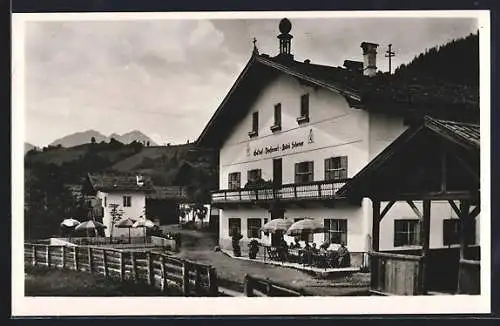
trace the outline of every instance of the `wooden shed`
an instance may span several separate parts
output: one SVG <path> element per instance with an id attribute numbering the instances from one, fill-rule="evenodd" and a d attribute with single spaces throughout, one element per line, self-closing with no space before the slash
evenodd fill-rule
<path id="1" fill-rule="evenodd" d="M 470 247 L 472 229 L 480 210 L 480 125 L 451 121 L 447 121 L 424 117 L 421 121 L 412 126 L 384 150 L 339 191 L 339 194 L 355 198 L 370 198 L 373 206 L 372 249 L 370 256 L 371 282 L 371 291 L 376 294 L 393 295 L 411 295 L 428 294 L 444 292 L 474 294 L 480 294 L 480 246 Z M 420 250 L 393 252 L 380 252 L 379 247 L 379 238 L 388 235 L 380 234 L 380 222 L 397 201 L 406 201 L 420 220 Z M 459 218 L 459 230 L 460 247 L 435 250 L 429 249 L 429 242 L 431 211 L 432 201 L 447 201 Z M 416 207 L 415 201 L 422 201 L 422 212 Z"/>

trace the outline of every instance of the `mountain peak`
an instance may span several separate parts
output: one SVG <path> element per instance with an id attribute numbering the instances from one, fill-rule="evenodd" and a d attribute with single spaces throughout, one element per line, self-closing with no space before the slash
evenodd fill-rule
<path id="1" fill-rule="evenodd" d="M 128 144 L 134 141 L 137 141 L 145 143 L 149 142 L 152 147 L 158 145 L 150 138 L 139 130 L 133 130 L 122 135 L 116 134 L 118 133 L 113 133 L 108 136 L 106 136 L 95 130 L 92 129 L 78 132 L 65 136 L 54 141 L 49 146 L 54 146 L 61 145 L 64 147 L 72 147 L 84 144 L 90 143 L 93 137 L 97 143 L 104 141 L 109 142 L 113 138 L 121 143 Z"/>

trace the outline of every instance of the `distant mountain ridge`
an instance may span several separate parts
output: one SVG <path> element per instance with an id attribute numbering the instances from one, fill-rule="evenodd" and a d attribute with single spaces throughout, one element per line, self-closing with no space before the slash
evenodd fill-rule
<path id="1" fill-rule="evenodd" d="M 24 144 L 24 154 L 25 154 L 29 151 L 35 148 L 36 148 L 36 146 L 26 142 Z"/>
<path id="2" fill-rule="evenodd" d="M 121 143 L 128 144 L 134 141 L 138 141 L 142 143 L 149 142 L 149 146 L 157 146 L 157 144 L 149 137 L 137 129 L 120 135 L 116 133 L 112 133 L 110 136 L 106 136 L 99 132 L 94 130 L 87 130 L 82 132 L 78 132 L 65 136 L 54 141 L 49 146 L 55 146 L 60 145 L 64 147 L 72 147 L 81 145 L 86 144 L 91 142 L 92 137 L 94 137 L 97 143 L 103 142 L 109 142 L 113 138 Z"/>

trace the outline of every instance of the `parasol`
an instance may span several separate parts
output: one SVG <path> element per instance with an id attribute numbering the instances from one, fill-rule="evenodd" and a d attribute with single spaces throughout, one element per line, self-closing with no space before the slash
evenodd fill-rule
<path id="1" fill-rule="evenodd" d="M 65 219 L 61 222 L 61 226 L 71 228 L 78 226 L 81 223 L 77 220 L 72 218 L 67 218 L 69 219 Z"/>
<path id="2" fill-rule="evenodd" d="M 143 227 L 144 229 L 144 243 L 146 243 L 146 239 L 147 237 L 146 232 L 146 228 L 151 228 L 155 226 L 154 222 L 153 222 L 150 220 L 143 218 L 144 219 L 140 219 L 135 222 L 132 227 L 136 228 L 137 227 Z"/>
<path id="3" fill-rule="evenodd" d="M 304 234 L 316 233 L 320 233 L 324 232 L 325 229 L 323 224 L 313 219 L 303 219 L 292 224 L 289 229 L 288 229 L 286 234 L 290 236 L 298 236 Z"/>
<path id="4" fill-rule="evenodd" d="M 86 230 L 88 237 L 88 230 L 92 230 L 108 228 L 103 224 L 93 220 L 89 220 L 84 222 L 83 222 L 76 226 L 75 229 L 76 231 L 81 230 Z"/>
<path id="5" fill-rule="evenodd" d="M 136 221 L 135 219 L 129 218 L 124 218 L 115 223 L 115 227 L 122 228 L 128 228 L 129 238 L 129 243 L 131 243 L 130 227 L 131 228 L 135 226 L 133 226 Z"/>
<path id="6" fill-rule="evenodd" d="M 276 219 L 274 219 L 265 224 L 260 230 L 266 233 L 269 233 L 286 232 L 293 223 L 292 221 L 280 218 Z"/>

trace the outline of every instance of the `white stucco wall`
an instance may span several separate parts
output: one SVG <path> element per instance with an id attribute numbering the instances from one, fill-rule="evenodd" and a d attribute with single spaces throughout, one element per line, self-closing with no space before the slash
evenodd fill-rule
<path id="1" fill-rule="evenodd" d="M 369 154 L 370 160 L 374 158 L 384 149 L 406 130 L 409 127 L 404 125 L 404 121 L 403 117 L 391 116 L 385 114 L 369 112 Z"/>
<path id="2" fill-rule="evenodd" d="M 105 193 L 98 190 L 97 197 L 100 198 L 104 209 L 103 224 L 107 226 L 105 230 L 105 235 L 109 237 L 112 229 L 113 229 L 113 237 L 125 236 L 128 237 L 129 231 L 127 228 L 112 228 L 111 206 L 109 204 L 118 204 L 117 210 L 123 210 L 123 218 L 131 218 L 136 219 L 144 216 L 145 200 L 145 194 L 136 192 L 110 193 Z M 137 237 L 144 236 L 144 228 L 131 228 L 130 233 L 132 237 Z M 131 207 L 123 207 L 123 196 L 131 196 Z"/>

